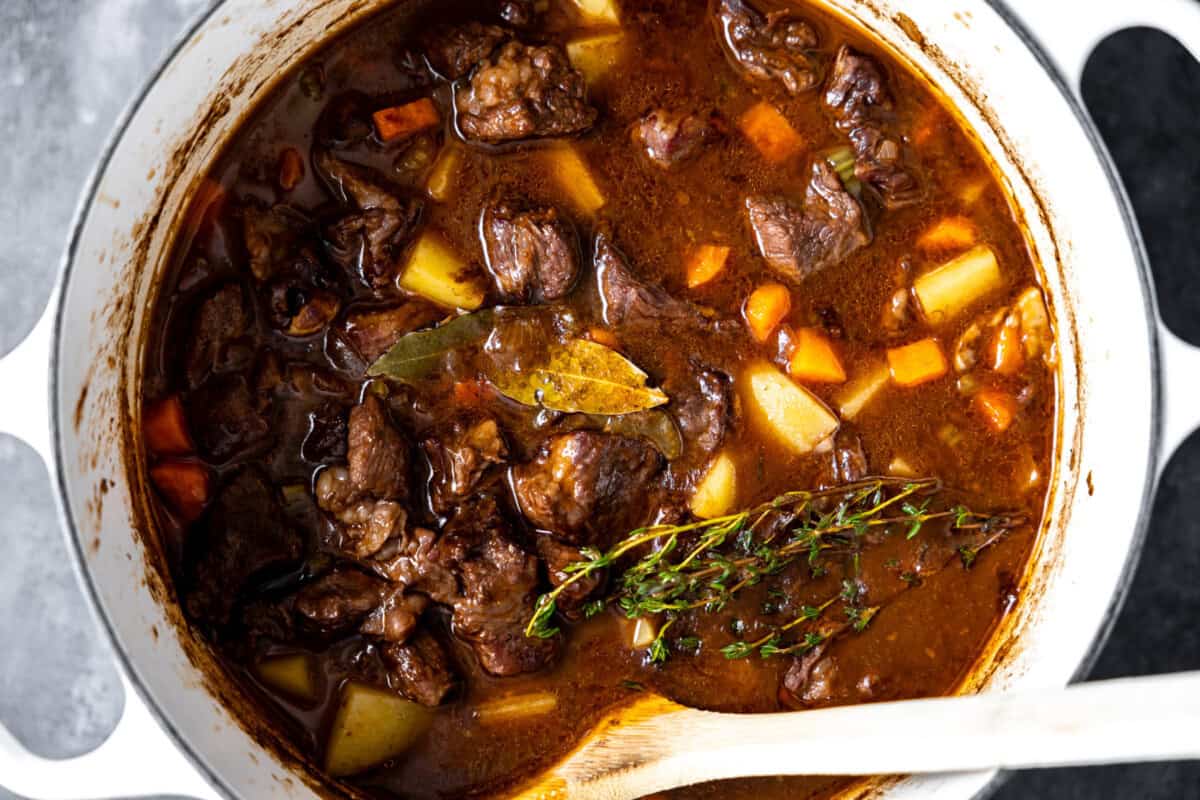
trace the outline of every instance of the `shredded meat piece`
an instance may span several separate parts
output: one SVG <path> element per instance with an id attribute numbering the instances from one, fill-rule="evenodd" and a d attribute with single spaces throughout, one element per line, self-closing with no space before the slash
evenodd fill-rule
<path id="1" fill-rule="evenodd" d="M 500 27 L 471 21 L 461 25 L 435 27 L 424 39 L 426 57 L 435 70 L 448 80 L 456 80 L 467 75 L 474 67 L 493 53 L 501 43 L 510 39 L 512 34 Z"/>
<path id="2" fill-rule="evenodd" d="M 584 557 L 579 549 L 562 543 L 547 535 L 538 535 L 536 539 L 536 545 L 539 555 L 545 563 L 550 583 L 556 587 L 567 581 L 572 575 L 564 570 L 570 564 L 583 561 Z M 566 617 L 573 620 L 582 616 L 582 606 L 601 589 L 605 581 L 605 573 L 602 571 L 593 573 L 570 584 L 558 597 L 556 603 L 557 610 Z"/>
<path id="3" fill-rule="evenodd" d="M 796 95 L 814 88 L 820 82 L 820 70 L 817 52 L 818 36 L 810 24 L 789 11 L 776 11 L 765 15 L 743 0 L 718 0 L 716 14 L 719 36 L 727 54 L 744 73 L 757 80 L 778 82 L 789 94 Z"/>
<path id="4" fill-rule="evenodd" d="M 839 431 L 835 437 L 832 450 L 826 455 L 818 485 L 823 489 L 855 482 L 864 479 L 869 474 L 866 456 L 858 436 Z"/>
<path id="5" fill-rule="evenodd" d="M 444 316 L 444 312 L 423 301 L 413 300 L 394 307 L 350 312 L 346 317 L 341 329 L 341 334 L 365 361 L 373 362 L 385 353 L 405 334 L 432 324 Z"/>
<path id="6" fill-rule="evenodd" d="M 679 426 L 686 447 L 694 448 L 698 453 L 706 455 L 713 453 L 719 448 L 736 412 L 731 380 L 726 376 L 709 369 L 694 365 L 686 374 L 686 381 L 680 381 L 683 385 L 678 387 L 674 381 L 668 381 L 666 388 L 672 400 L 671 409 Z"/>
<path id="7" fill-rule="evenodd" d="M 355 275 L 370 287 L 380 288 L 392 282 L 401 250 L 417 226 L 422 210 L 421 202 L 413 198 L 403 198 L 387 188 L 382 176 L 365 167 L 340 160 L 322 149 L 314 154 L 314 166 L 332 192 L 342 204 L 353 206 L 357 211 L 342 217 L 326 227 L 327 247 L 331 257 L 349 273 Z"/>
<path id="8" fill-rule="evenodd" d="M 385 601 L 374 609 L 364 621 L 360 630 L 364 634 L 378 637 L 388 642 L 401 643 L 407 641 L 416 629 L 421 616 L 429 606 L 429 599 L 423 594 L 393 592 Z"/>
<path id="9" fill-rule="evenodd" d="M 498 200 L 489 203 L 484 209 L 480 223 L 487 266 L 502 297 L 508 301 L 535 302 L 559 300 L 568 294 L 577 280 L 580 270 L 577 239 L 573 226 L 552 207 L 526 207 L 514 201 Z"/>
<path id="10" fill-rule="evenodd" d="M 595 265 L 597 285 L 603 305 L 602 309 L 605 323 L 614 326 L 647 324 L 684 325 L 691 327 L 708 327 L 709 321 L 704 312 L 691 303 L 675 298 L 663 289 L 643 282 L 633 272 L 626 257 L 614 245 L 607 234 L 601 233 L 595 239 L 593 260 Z"/>
<path id="11" fill-rule="evenodd" d="M 252 202 L 245 209 L 243 217 L 243 235 L 252 273 L 257 280 L 265 281 L 273 277 L 278 265 L 293 251 L 297 240 L 309 222 L 302 213 L 289 206 L 280 204 L 265 210 Z"/>
<path id="12" fill-rule="evenodd" d="M 479 64 L 468 83 L 455 93 L 459 127 L 466 138 L 485 142 L 496 143 L 530 138 L 569 135 L 588 129 L 596 119 L 597 111 L 586 103 L 584 79 L 569 63 L 561 48 L 555 45 L 533 46 L 510 40 L 496 53 Z"/>
<path id="13" fill-rule="evenodd" d="M 222 463 L 263 443 L 272 432 L 267 418 L 261 412 L 244 375 L 215 376 L 193 393 L 188 402 L 188 416 L 191 430 L 200 452 L 212 462 Z"/>
<path id="14" fill-rule="evenodd" d="M 403 644 L 387 643 L 380 648 L 380 656 L 388 669 L 387 678 L 390 687 L 409 699 L 426 706 L 437 706 L 446 700 L 458 687 L 460 682 L 451 665 L 450 658 L 436 638 L 427 631 L 422 631 Z"/>
<path id="15" fill-rule="evenodd" d="M 650 161 L 661 168 L 669 168 L 698 154 L 704 145 L 717 137 L 719 132 L 711 117 L 692 112 L 654 109 L 637 121 L 631 129 L 631 137 Z"/>
<path id="16" fill-rule="evenodd" d="M 234 371 L 249 366 L 253 351 L 242 341 L 250 330 L 252 319 L 242 288 L 238 284 L 230 283 L 219 288 L 201 303 L 195 315 L 184 363 L 184 372 L 189 388 L 196 388 L 212 374 Z"/>
<path id="17" fill-rule="evenodd" d="M 575 431 L 552 436 L 544 443 L 533 461 L 513 468 L 512 483 L 521 511 L 530 522 L 564 541 L 577 546 L 587 545 L 603 548 L 643 522 L 648 512 L 648 483 L 662 467 L 662 458 L 653 446 L 640 439 L 588 431 Z"/>
<path id="18" fill-rule="evenodd" d="M 485 471 L 492 465 L 506 463 L 508 449 L 497 422 L 491 416 L 471 422 L 457 420 L 446 430 L 425 440 L 422 445 L 429 459 L 431 468 L 430 493 L 431 506 L 437 513 L 446 513 L 475 490 Z"/>
<path id="19" fill-rule="evenodd" d="M 848 135 L 855 154 L 855 173 L 860 180 L 876 189 L 888 207 L 899 207 L 919 200 L 922 195 L 920 186 L 914 175 L 903 163 L 903 152 L 899 139 L 885 132 L 892 117 L 893 101 L 885 86 L 882 70 L 875 60 L 844 45 L 838 52 L 824 96 L 824 103 L 834 116 L 838 128 Z"/>
<path id="20" fill-rule="evenodd" d="M 408 445 L 391 421 L 389 411 L 375 395 L 369 394 L 350 413 L 348 455 L 349 467 L 329 467 L 320 473 L 315 486 L 318 506 L 342 523 L 350 549 L 358 558 L 367 558 L 378 552 L 388 540 L 403 534 L 408 515 L 400 502 L 408 496 L 409 462 Z"/>
<path id="21" fill-rule="evenodd" d="M 753 196 L 747 199 L 746 204 L 750 224 L 761 252 L 768 265 L 779 275 L 795 283 L 800 283 L 808 276 L 840 262 L 856 250 L 868 244 L 871 238 L 862 206 L 843 186 L 834 169 L 819 159 L 812 167 L 812 175 L 803 207 L 799 207 L 786 198 L 775 196 Z"/>
<path id="22" fill-rule="evenodd" d="M 380 578 L 349 567 L 340 567 L 302 587 L 295 597 L 294 604 L 296 612 L 323 632 L 339 632 L 358 626 L 372 611 L 378 607 L 392 590 L 388 582 Z"/>
<path id="23" fill-rule="evenodd" d="M 189 612 L 196 618 L 218 625 L 226 624 L 240 593 L 251 580 L 262 573 L 290 565 L 300 557 L 302 544 L 300 538 L 287 522 L 275 493 L 261 473 L 248 467 L 238 472 L 216 497 L 200 529 L 193 533 L 188 547 L 195 547 L 186 602 Z"/>

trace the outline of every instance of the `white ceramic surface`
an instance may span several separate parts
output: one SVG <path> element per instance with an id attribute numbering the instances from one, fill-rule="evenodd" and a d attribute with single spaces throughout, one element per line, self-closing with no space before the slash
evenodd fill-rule
<path id="1" fill-rule="evenodd" d="M 53 763 L 29 755 L 0 727 L 0 773 L 13 790 L 34 798 L 67 798 L 156 793 L 217 797 L 314 797 L 311 785 L 249 734 L 209 689 L 204 654 L 174 622 L 174 611 L 157 600 L 163 588 L 147 564 L 140 537 L 140 478 L 126 471 L 120 437 L 137 429 L 141 342 L 154 277 L 163 265 L 172 222 L 222 142 L 280 73 L 335 31 L 386 4 L 385 0 L 229 0 L 206 17 L 161 72 L 120 128 L 81 209 L 56 303 L 26 343 L 0 364 L 0 386 L 45 386 L 49 394 L 34 390 L 0 395 L 0 429 L 26 438 L 53 467 L 65 524 L 79 558 L 80 574 L 128 672 L 126 717 L 110 741 L 92 755 Z M 1006 9 L 975 0 L 825 0 L 875 32 L 947 93 L 993 155 L 1024 215 L 1059 325 L 1062 369 L 1059 457 L 1040 550 L 1022 599 L 970 691 L 1060 687 L 1076 675 L 1104 633 L 1138 546 L 1157 469 L 1200 416 L 1192 401 L 1200 389 L 1200 354 L 1165 332 L 1158 320 L 1136 228 L 1108 159 L 1073 95 L 1086 54 L 1104 34 L 1135 22 L 1164 28 L 1200 54 L 1200 6 L 1188 0 L 1065 2 L 1011 0 Z M 985 788 L 992 772 L 901 779 L 888 788 L 889 798 L 966 798 Z M 1027 25 L 1048 50 L 1032 49 L 1021 26 Z"/>

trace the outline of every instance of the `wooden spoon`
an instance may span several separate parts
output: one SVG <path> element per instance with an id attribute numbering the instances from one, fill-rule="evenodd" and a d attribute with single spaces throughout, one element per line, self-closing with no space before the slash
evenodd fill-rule
<path id="1" fill-rule="evenodd" d="M 522 800 L 624 800 L 694 783 L 739 777 L 783 775 L 866 775 L 940 772 L 1200 758 L 1200 671 L 1170 675 L 1093 682 L 1060 689 L 879 703 L 807 711 L 749 715 L 723 714 L 690 709 L 657 696 L 647 696 L 601 720 L 575 750 L 516 794 Z"/>

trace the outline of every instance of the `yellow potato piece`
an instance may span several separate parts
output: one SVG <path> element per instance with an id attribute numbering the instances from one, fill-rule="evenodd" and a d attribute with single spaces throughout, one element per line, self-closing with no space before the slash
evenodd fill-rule
<path id="1" fill-rule="evenodd" d="M 605 205 L 606 199 L 595 181 L 587 164 L 575 148 L 568 145 L 547 150 L 546 154 L 553 177 L 579 211 L 589 216 L 594 214 Z"/>
<path id="2" fill-rule="evenodd" d="M 737 501 L 737 484 L 736 465 L 727 453 L 722 452 L 713 460 L 704 476 L 696 487 L 690 502 L 690 509 L 695 516 L 702 519 L 710 519 L 722 516 L 730 512 Z"/>
<path id="3" fill-rule="evenodd" d="M 308 654 L 299 653 L 269 658 L 259 663 L 255 669 L 262 682 L 288 696 L 307 701 L 316 701 L 318 692 L 314 659 Z"/>
<path id="4" fill-rule="evenodd" d="M 598 82 L 609 71 L 622 60 L 625 50 L 625 37 L 623 33 L 617 32 L 584 37 L 567 43 L 566 50 L 569 61 L 584 77 L 589 84 Z"/>
<path id="5" fill-rule="evenodd" d="M 358 773 L 402 754 L 427 730 L 432 718 L 432 712 L 425 707 L 402 698 L 391 692 L 351 681 L 346 686 L 327 742 L 325 768 L 333 776 L 344 776 Z"/>
<path id="6" fill-rule="evenodd" d="M 798 455 L 808 454 L 835 433 L 840 426 L 839 420 L 822 401 L 806 389 L 796 384 L 775 367 L 765 362 L 760 362 L 747 367 L 742 376 L 751 413 L 782 443 Z"/>
<path id="7" fill-rule="evenodd" d="M 855 419 L 890 381 L 890 368 L 884 363 L 873 367 L 850 380 L 836 396 L 838 410 L 843 419 Z"/>
<path id="8" fill-rule="evenodd" d="M 557 706 L 557 696 L 549 692 L 537 692 L 528 694 L 510 696 L 487 702 L 479 706 L 476 711 L 477 719 L 481 725 L 489 725 L 526 717 L 543 715 L 552 712 Z"/>
<path id="9" fill-rule="evenodd" d="M 469 265 L 454 252 L 437 233 L 426 231 L 412 249 L 399 281 L 401 288 L 422 296 L 433 302 L 451 309 L 475 310 L 482 305 L 486 293 L 478 282 L 470 273 Z"/>
<path id="10" fill-rule="evenodd" d="M 617 0 L 571 0 L 585 19 L 590 22 L 595 23 L 620 24 L 620 15 Z"/>
<path id="11" fill-rule="evenodd" d="M 451 196 L 462 158 L 462 151 L 456 146 L 449 144 L 440 154 L 434 164 L 426 183 L 426 190 L 432 199 L 439 202 L 444 202 Z"/>
<path id="12" fill-rule="evenodd" d="M 917 278 L 914 282 L 914 292 L 927 319 L 934 325 L 949 321 L 985 295 L 1003 285 L 1003 278 L 994 252 L 985 245 L 979 245 L 937 268 Z"/>

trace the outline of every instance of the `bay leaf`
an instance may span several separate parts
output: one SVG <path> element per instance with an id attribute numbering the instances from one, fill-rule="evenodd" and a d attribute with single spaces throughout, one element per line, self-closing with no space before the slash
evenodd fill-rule
<path id="1" fill-rule="evenodd" d="M 555 430 L 594 430 L 647 440 L 658 449 L 667 460 L 672 461 L 682 455 L 684 444 L 681 431 L 671 414 L 659 409 L 620 415 L 574 414 L 563 418 Z"/>
<path id="2" fill-rule="evenodd" d="M 568 413 L 618 415 L 647 410 L 667 403 L 669 399 L 661 389 L 648 387 L 646 373 L 619 353 L 595 342 L 574 338 L 562 343 L 550 344 L 541 358 L 513 369 L 493 370 L 487 377 L 502 394 L 522 404 Z"/>
<path id="3" fill-rule="evenodd" d="M 459 316 L 435 328 L 417 331 L 404 335 L 383 355 L 368 368 L 367 376 L 382 377 L 406 383 L 425 377 L 439 364 L 442 357 L 447 353 L 481 341 L 492 331 L 495 317 L 495 309 L 486 309 Z"/>

